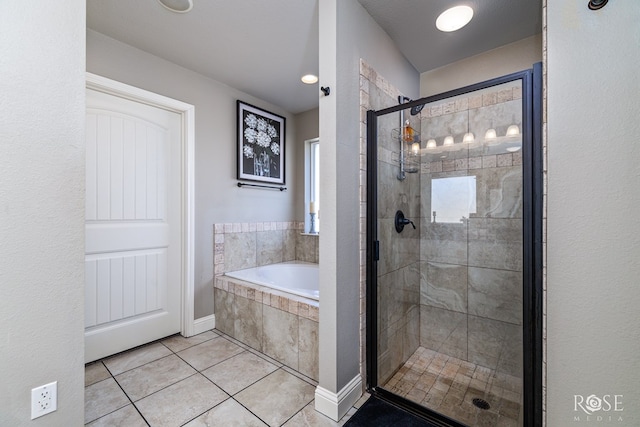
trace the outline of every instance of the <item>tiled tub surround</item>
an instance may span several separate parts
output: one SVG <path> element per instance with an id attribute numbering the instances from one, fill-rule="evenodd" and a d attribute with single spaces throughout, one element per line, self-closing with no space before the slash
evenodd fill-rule
<path id="1" fill-rule="evenodd" d="M 301 297 L 225 276 L 216 277 L 214 293 L 216 320 L 216 329 L 271 357 L 289 367 L 313 379 L 318 381 L 318 301 Z"/>
<path id="2" fill-rule="evenodd" d="M 318 301 L 301 297 L 225 276 L 225 272 L 290 261 L 318 262 L 318 235 L 303 235 L 304 222 L 265 222 L 259 223 L 214 224 L 215 259 L 214 304 L 217 329 L 295 370 L 313 379 L 318 380 Z"/>
<path id="3" fill-rule="evenodd" d="M 516 377 L 522 376 L 522 168 L 521 151 L 508 152 L 495 145 L 491 147 L 481 145 L 474 148 L 423 156 L 421 179 L 421 226 L 420 345 L 449 356 Z M 499 136 L 504 135 L 508 126 L 515 123 L 521 127 L 521 87 L 510 83 L 479 94 L 475 94 L 423 108 L 421 128 L 424 140 L 433 138 L 440 142 L 448 134 L 458 135 L 457 144 L 463 133 L 471 132 L 481 140 L 487 128 L 495 128 Z M 476 212 L 463 222 L 453 223 L 432 223 L 432 179 L 474 176 L 476 184 Z"/>
<path id="4" fill-rule="evenodd" d="M 303 234 L 304 222 L 259 222 L 257 223 L 234 223 L 214 224 L 214 267 L 215 275 L 219 276 L 226 272 L 289 261 L 300 261 L 318 263 L 318 235 Z"/>

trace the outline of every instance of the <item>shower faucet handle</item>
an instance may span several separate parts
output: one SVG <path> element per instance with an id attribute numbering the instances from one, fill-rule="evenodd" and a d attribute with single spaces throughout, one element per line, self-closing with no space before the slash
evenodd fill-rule
<path id="1" fill-rule="evenodd" d="M 398 233 L 402 232 L 405 226 L 411 224 L 414 230 L 416 227 L 414 223 L 414 222 L 404 216 L 403 212 L 399 209 L 396 213 L 395 218 L 395 228 Z"/>

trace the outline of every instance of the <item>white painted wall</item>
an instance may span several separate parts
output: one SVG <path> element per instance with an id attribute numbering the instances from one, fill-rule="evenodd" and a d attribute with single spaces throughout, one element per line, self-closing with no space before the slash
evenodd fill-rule
<path id="1" fill-rule="evenodd" d="M 227 222 L 283 221 L 303 220 L 304 186 L 300 179 L 303 168 L 303 139 L 296 136 L 296 131 L 317 134 L 317 121 L 311 130 L 296 126 L 296 117 L 279 108 L 226 85 L 115 40 L 95 31 L 87 30 L 87 71 L 195 105 L 195 131 L 196 135 L 195 152 L 195 316 L 198 318 L 213 314 L 213 224 Z M 236 187 L 236 99 L 244 101 L 286 117 L 286 185 L 289 191 L 283 192 Z"/>
<path id="2" fill-rule="evenodd" d="M 636 217 L 640 204 L 640 111 L 638 70 L 640 66 L 640 3 L 635 0 L 612 1 L 599 11 L 590 11 L 585 2 L 570 0 L 552 0 L 547 4 L 548 68 L 548 117 L 547 342 L 547 426 L 584 425 L 586 413 L 574 412 L 574 395 L 623 394 L 623 422 L 611 422 L 606 425 L 640 426 L 640 286 L 640 223 Z M 573 422 L 574 414 L 582 417 L 581 422 Z"/>
<path id="3" fill-rule="evenodd" d="M 360 110 L 359 105 L 359 68 L 361 57 L 388 80 L 412 97 L 418 97 L 419 74 L 399 52 L 388 36 L 373 20 L 356 0 L 319 0 L 320 28 L 320 85 L 331 87 L 331 95 L 320 99 L 320 161 L 323 177 L 321 184 L 322 216 L 322 234 L 320 240 L 320 291 L 322 298 L 320 309 L 320 386 L 331 392 L 338 392 L 359 374 L 359 264 L 360 260 L 359 231 L 360 204 L 359 179 Z"/>
<path id="4" fill-rule="evenodd" d="M 533 64 L 542 61 L 542 33 L 536 35 L 447 65 L 420 74 L 420 96 L 425 97 L 441 93 L 516 72 L 532 68 Z"/>
<path id="5" fill-rule="evenodd" d="M 319 137 L 319 109 L 315 108 L 306 112 L 300 113 L 295 116 L 296 124 L 296 144 L 299 144 L 300 149 L 296 151 L 296 164 L 301 166 L 296 168 L 295 175 L 296 181 L 302 184 L 305 179 L 305 158 L 304 141 Z M 295 204 L 297 216 L 301 221 L 305 221 L 306 209 L 304 199 L 304 186 L 301 186 L 303 190 L 296 194 L 295 200 Z"/>
<path id="6" fill-rule="evenodd" d="M 84 357 L 83 334 L 84 306 L 84 156 L 85 0 L 63 0 L 52 2 L 42 0 L 26 2 L 0 1 L 0 45 L 3 51 L 0 60 L 0 274 L 0 426 L 83 426 Z M 30 422 L 30 389 L 58 380 L 58 410 Z"/>

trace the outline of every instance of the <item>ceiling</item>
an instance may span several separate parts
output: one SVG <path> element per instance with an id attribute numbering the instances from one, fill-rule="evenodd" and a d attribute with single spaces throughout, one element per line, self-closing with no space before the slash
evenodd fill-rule
<path id="1" fill-rule="evenodd" d="M 230 1 L 196 0 L 190 13 L 179 14 L 168 11 L 155 0 L 87 0 L 87 26 L 91 29 L 216 80 L 280 107 L 294 115 L 317 107 L 319 94 L 318 84 L 306 85 L 299 80 L 303 74 L 318 73 L 318 21 L 317 0 L 236 0 Z M 542 27 L 541 0 L 394 0 L 357 0 L 397 44 L 399 49 L 420 73 L 540 33 Z M 470 5 L 474 10 L 474 19 L 459 32 L 443 33 L 435 29 L 435 18 L 451 5 Z"/>

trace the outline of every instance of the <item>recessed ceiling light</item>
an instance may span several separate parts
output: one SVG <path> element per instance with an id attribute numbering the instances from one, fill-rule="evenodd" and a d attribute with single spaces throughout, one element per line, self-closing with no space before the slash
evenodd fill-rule
<path id="1" fill-rule="evenodd" d="M 469 23 L 473 16 L 473 9 L 468 6 L 455 6 L 445 11 L 439 15 L 436 21 L 436 26 L 440 31 L 447 32 L 455 31 L 463 27 Z"/>
<path id="2" fill-rule="evenodd" d="M 184 13 L 188 12 L 192 9 L 193 5 L 193 0 L 158 0 L 159 3 L 167 9 L 173 12 L 180 13 Z"/>
<path id="3" fill-rule="evenodd" d="M 303 83 L 308 84 L 313 84 L 318 82 L 318 78 L 316 75 L 310 74 L 309 74 L 302 76 L 302 78 L 301 79 Z"/>

